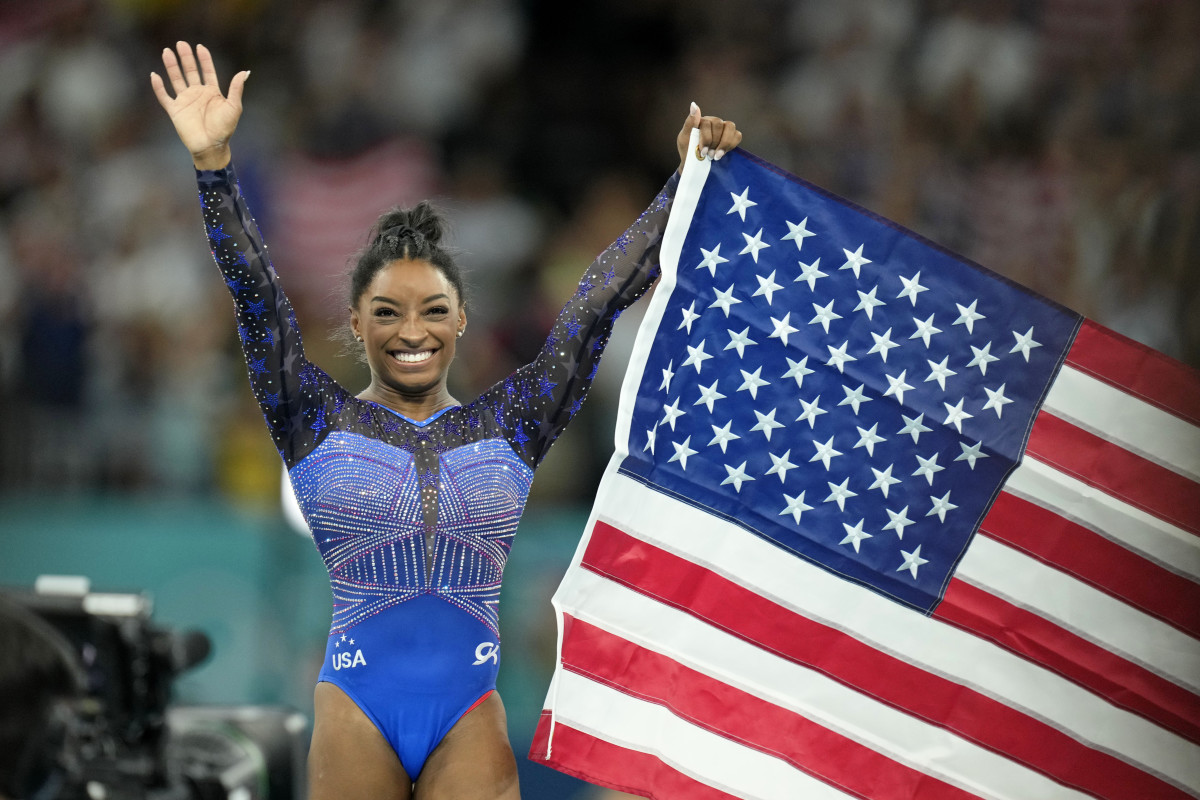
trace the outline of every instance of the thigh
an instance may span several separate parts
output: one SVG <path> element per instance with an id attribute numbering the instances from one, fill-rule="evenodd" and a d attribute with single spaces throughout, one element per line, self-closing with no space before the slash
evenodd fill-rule
<path id="1" fill-rule="evenodd" d="M 411 782 L 393 749 L 374 724 L 341 689 L 328 682 L 320 682 L 314 693 L 314 724 L 308 762 L 308 797 L 312 800 L 408 800 L 412 797 Z"/>
<path id="2" fill-rule="evenodd" d="M 431 754 L 416 782 L 414 797 L 418 800 L 520 800 L 516 763 L 508 737 L 505 711 L 498 693 L 493 691 L 486 700 L 459 720 Z"/>

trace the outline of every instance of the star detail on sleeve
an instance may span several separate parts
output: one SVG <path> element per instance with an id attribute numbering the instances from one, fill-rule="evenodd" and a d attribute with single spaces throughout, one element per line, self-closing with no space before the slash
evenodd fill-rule
<path id="1" fill-rule="evenodd" d="M 790 232 L 782 237 L 783 240 L 791 240 L 795 242 L 798 252 L 802 249 L 803 243 L 805 239 L 816 234 L 807 229 L 808 218 L 806 217 L 798 224 L 785 220 Z"/>
<path id="2" fill-rule="evenodd" d="M 941 498 L 933 497 L 930 498 L 933 504 L 932 508 L 925 516 L 931 516 L 935 514 L 939 517 L 939 521 L 944 523 L 946 513 L 959 507 L 949 501 L 950 491 L 947 491 L 945 495 Z"/>
<path id="3" fill-rule="evenodd" d="M 714 289 L 716 300 L 707 308 L 719 308 L 723 311 L 726 318 L 729 318 L 730 307 L 735 304 L 740 304 L 742 301 L 733 296 L 734 286 L 732 283 L 731 286 L 724 292 Z"/>
<path id="4" fill-rule="evenodd" d="M 995 411 L 998 419 L 1002 417 L 1002 410 L 1004 405 L 1015 402 L 1005 396 L 1004 392 L 1006 385 L 1002 383 L 995 391 L 984 386 L 984 390 L 988 396 L 988 401 L 983 405 L 983 410 L 992 409 Z"/>
<path id="5" fill-rule="evenodd" d="M 903 538 L 904 528 L 915 523 L 907 518 L 908 506 L 906 506 L 899 511 L 895 512 L 889 509 L 884 509 L 889 517 L 889 522 L 883 526 L 883 530 L 894 530 L 900 540 Z"/>
<path id="6" fill-rule="evenodd" d="M 970 469 L 974 470 L 976 460 L 982 458 L 988 458 L 988 454 L 982 452 L 982 443 L 976 443 L 970 446 L 964 442 L 959 442 L 962 452 L 960 455 L 955 458 L 955 461 L 967 461 Z"/>
<path id="7" fill-rule="evenodd" d="M 779 338 L 782 342 L 787 347 L 789 334 L 799 331 L 789 324 L 790 312 L 787 312 L 781 320 L 770 316 L 770 320 L 774 327 L 774 329 L 768 338 Z"/>
<path id="8" fill-rule="evenodd" d="M 873 263 L 870 259 L 865 258 L 862 252 L 865 245 L 861 244 L 855 252 L 845 248 L 843 250 L 847 260 L 839 269 L 842 270 L 848 269 L 852 270 L 856 279 L 860 278 L 860 270 L 863 265 Z"/>
<path id="9" fill-rule="evenodd" d="M 889 388 L 884 391 L 884 396 L 894 395 L 899 403 L 903 405 L 903 396 L 905 391 L 915 388 L 905 382 L 906 370 L 901 370 L 903 371 L 896 377 L 884 374 L 889 383 Z"/>
<path id="10" fill-rule="evenodd" d="M 715 279 L 716 269 L 717 265 L 728 262 L 728 260 L 720 255 L 720 242 L 712 250 L 708 250 L 702 247 L 700 249 L 704 257 L 702 261 L 696 266 L 696 269 L 705 268 L 709 269 L 711 276 Z"/>
<path id="11" fill-rule="evenodd" d="M 786 357 L 785 358 L 790 368 L 784 374 L 779 377 L 784 378 L 795 378 L 798 388 L 802 388 L 805 375 L 813 374 L 814 371 L 806 367 L 808 357 L 806 356 L 798 362 Z"/>
<path id="12" fill-rule="evenodd" d="M 681 309 L 682 316 L 682 320 L 676 330 L 686 328 L 687 332 L 690 336 L 692 323 L 701 316 L 694 312 L 695 301 L 692 302 L 687 309 Z"/>
<path id="13" fill-rule="evenodd" d="M 705 340 L 701 340 L 700 344 L 695 347 L 687 345 L 688 357 L 681 364 L 681 368 L 690 365 L 695 367 L 697 374 L 701 372 L 702 366 L 704 361 L 713 357 L 705 352 Z"/>
<path id="14" fill-rule="evenodd" d="M 930 338 L 934 335 L 943 332 L 933 324 L 934 316 L 931 314 L 927 319 L 923 321 L 915 319 L 913 320 L 917 327 L 915 332 L 908 339 L 914 339 L 921 338 L 928 349 L 930 345 Z"/>
<path id="15" fill-rule="evenodd" d="M 217 245 L 226 239 L 232 238 L 229 234 L 224 233 L 223 228 L 223 224 L 214 227 L 212 226 L 207 226 L 207 235 L 209 239 Z"/>
<path id="16" fill-rule="evenodd" d="M 725 346 L 724 350 L 736 349 L 738 353 L 739 358 L 744 357 L 744 350 L 746 346 L 758 344 L 748 336 L 749 327 L 747 326 L 741 333 L 735 333 L 732 329 L 727 329 L 727 333 L 729 334 L 731 339 L 730 343 Z"/>
<path id="17" fill-rule="evenodd" d="M 978 366 L 982 375 L 986 375 L 986 371 L 988 363 L 998 361 L 998 357 L 990 355 L 991 342 L 987 342 L 983 348 L 970 347 L 975 357 L 966 366 L 971 367 Z"/>
<path id="18" fill-rule="evenodd" d="M 769 307 L 772 304 L 774 292 L 782 289 L 783 287 L 775 282 L 776 271 L 772 271 L 769 276 L 764 277 L 760 275 L 755 276 L 759 284 L 759 288 L 754 292 L 752 296 L 765 296 Z"/>
<path id="19" fill-rule="evenodd" d="M 973 334 L 973 323 L 986 317 L 976 311 L 978 300 L 976 299 L 968 306 L 956 303 L 958 309 L 960 314 L 953 324 L 958 325 L 960 324 L 965 326 L 969 334 Z"/>
<path id="20" fill-rule="evenodd" d="M 668 463 L 675 462 L 679 462 L 682 469 L 686 470 L 686 463 L 689 456 L 694 455 L 697 451 L 690 449 L 690 435 L 682 443 L 672 442 L 671 443 L 675 450 L 675 454 L 668 459 Z"/>
<path id="21" fill-rule="evenodd" d="M 901 414 L 902 418 L 906 424 L 903 428 L 896 432 L 899 434 L 911 434 L 914 444 L 919 443 L 919 437 L 922 432 L 929 432 L 933 429 L 923 425 L 924 414 L 923 413 L 914 418 Z"/>
<path id="22" fill-rule="evenodd" d="M 705 404 L 707 406 L 709 413 L 713 412 L 715 402 L 721 399 L 725 399 L 727 396 L 717 390 L 718 381 L 714 380 L 711 386 L 707 387 L 699 386 L 700 396 L 693 405 Z"/>
<path id="23" fill-rule="evenodd" d="M 255 302 L 247 302 L 246 312 L 256 317 L 260 317 L 266 313 L 265 309 L 266 299 Z"/>
<path id="24" fill-rule="evenodd" d="M 934 475 L 946 468 L 937 465 L 938 454 L 934 453 L 931 457 L 927 458 L 917 455 L 916 457 L 920 465 L 916 471 L 914 471 L 913 476 L 922 476 L 926 478 L 929 485 L 932 485 Z"/>
<path id="25" fill-rule="evenodd" d="M 744 378 L 743 382 L 736 391 L 749 391 L 754 400 L 757 396 L 757 388 L 770 385 L 769 381 L 761 379 L 761 366 L 752 373 L 743 370 L 739 370 Z"/>
<path id="26" fill-rule="evenodd" d="M 687 412 L 678 409 L 679 399 L 677 398 L 671 405 L 663 404 L 664 416 L 660 424 L 669 424 L 673 432 L 675 428 L 675 422 L 677 418 L 686 414 Z"/>
<path id="27" fill-rule="evenodd" d="M 902 565 L 895 571 L 909 570 L 914 581 L 917 577 L 919 567 L 929 562 L 920 556 L 921 545 L 918 545 L 912 552 L 900 551 L 904 558 Z"/>
<path id="28" fill-rule="evenodd" d="M 807 282 L 811 291 L 815 291 L 815 284 L 818 279 L 829 275 L 819 269 L 820 259 L 819 257 L 809 264 L 805 264 L 799 261 L 801 268 L 801 273 L 793 282 Z"/>
<path id="29" fill-rule="evenodd" d="M 845 500 L 858 495 L 848 488 L 848 484 L 849 478 L 845 478 L 840 485 L 832 482 L 826 482 L 830 490 L 830 494 L 825 498 L 824 502 L 836 502 L 840 510 L 845 511 Z"/>
<path id="30" fill-rule="evenodd" d="M 962 422 L 974 416 L 963 409 L 965 398 L 959 400 L 957 404 L 953 406 L 951 404 L 943 402 L 947 412 L 947 417 L 944 424 L 949 425 L 953 425 L 960 434 L 962 433 Z"/>
<path id="31" fill-rule="evenodd" d="M 857 359 L 847 353 L 848 345 L 848 339 L 840 347 L 836 348 L 831 345 L 826 345 L 830 355 L 829 361 L 825 362 L 825 366 L 831 366 L 836 367 L 839 373 L 844 373 L 844 364 L 849 361 L 856 361 Z"/>
<path id="32" fill-rule="evenodd" d="M 868 488 L 871 489 L 879 489 L 885 498 L 887 498 L 890 486 L 902 482 L 892 476 L 892 472 L 894 465 L 890 465 L 883 471 L 870 467 L 876 479 Z"/>
<path id="33" fill-rule="evenodd" d="M 833 435 L 826 442 L 820 443 L 814 440 L 812 443 L 816 451 L 814 456 L 808 460 L 810 462 L 821 461 L 828 472 L 832 458 L 843 455 L 833 447 Z"/>
<path id="34" fill-rule="evenodd" d="M 893 328 L 888 328 L 882 335 L 871 331 L 871 335 L 875 343 L 868 351 L 868 355 L 878 353 L 885 364 L 889 350 L 900 346 L 899 344 L 891 341 L 890 336 Z"/>
<path id="35" fill-rule="evenodd" d="M 842 523 L 847 535 L 839 543 L 839 545 L 852 544 L 856 553 L 860 552 L 860 544 L 862 539 L 869 538 L 873 538 L 871 534 L 867 533 L 863 530 L 863 526 L 865 519 L 860 519 L 856 525 L 852 526 L 846 523 Z"/>
<path id="36" fill-rule="evenodd" d="M 810 425 L 810 429 L 814 429 L 816 418 L 822 414 L 829 413 L 819 407 L 820 394 L 813 401 L 809 402 L 802 399 L 799 400 L 804 409 L 801 415 L 797 417 L 796 421 L 808 421 Z"/>
<path id="37" fill-rule="evenodd" d="M 875 307 L 886 305 L 883 301 L 877 299 L 876 295 L 878 290 L 878 286 L 874 286 L 869 292 L 864 292 L 860 290 L 856 290 L 860 300 L 859 304 L 852 311 L 857 311 L 861 310 L 865 312 L 869 320 L 873 318 L 873 311 Z"/>
<path id="38" fill-rule="evenodd" d="M 1012 332 L 1016 340 L 1016 342 L 1009 353 L 1021 352 L 1026 362 L 1028 362 L 1031 349 L 1036 348 L 1042 345 L 1033 339 L 1033 329 L 1032 325 L 1025 334 L 1019 334 L 1015 331 Z"/>
<path id="39" fill-rule="evenodd" d="M 785 480 L 787 471 L 798 466 L 789 461 L 790 449 L 779 456 L 769 452 L 768 455 L 772 462 L 772 467 L 766 471 L 766 475 L 777 474 L 782 485 Z"/>
<path id="40" fill-rule="evenodd" d="M 659 390 L 670 391 L 670 384 L 675 374 L 672 370 L 673 364 L 673 358 L 669 363 L 667 368 L 662 369 L 662 381 L 659 387 Z M 551 387 L 555 386 L 557 384 L 551 384 Z M 543 384 L 543 389 L 545 388 L 545 384 Z"/>
<path id="41" fill-rule="evenodd" d="M 869 456 L 873 456 L 873 449 L 875 444 L 885 441 L 885 438 L 877 435 L 878 421 L 870 429 L 866 429 L 856 426 L 860 438 L 853 448 L 866 447 Z"/>
<path id="42" fill-rule="evenodd" d="M 725 213 L 730 214 L 737 212 L 744 223 L 746 216 L 746 212 L 749 208 L 757 205 L 757 203 L 748 199 L 749 186 L 747 186 L 740 195 L 730 192 L 733 203 L 732 207 Z"/>
<path id="43" fill-rule="evenodd" d="M 831 309 L 835 301 L 831 300 L 823 307 L 815 303 L 811 304 L 816 314 L 808 323 L 813 324 L 819 323 L 823 326 L 825 333 L 829 333 L 829 323 L 834 320 L 843 318 Z"/>
<path id="44" fill-rule="evenodd" d="M 861 404 L 871 402 L 871 398 L 866 397 L 864 394 L 865 384 L 861 384 L 857 389 L 850 389 L 848 385 L 843 385 L 842 388 L 846 396 L 837 406 L 850 405 L 854 414 L 858 415 Z"/>
<path id="45" fill-rule="evenodd" d="M 768 414 L 763 414 L 756 410 L 752 410 L 758 420 L 758 422 L 749 430 L 762 432 L 768 442 L 770 441 L 772 430 L 785 427 L 775 420 L 776 409 L 772 408 Z"/>
<path id="46" fill-rule="evenodd" d="M 759 251 L 770 247 L 770 245 L 762 241 L 762 236 L 763 230 L 761 227 L 758 232 L 752 237 L 744 232 L 742 234 L 746 241 L 746 246 L 740 251 L 739 255 L 748 253 L 752 255 L 753 260 L 757 265 Z"/>
<path id="47" fill-rule="evenodd" d="M 257 359 L 249 358 L 249 366 L 252 374 L 256 375 L 265 373 L 268 371 L 265 365 L 266 356 L 262 358 Z"/>
<path id="48" fill-rule="evenodd" d="M 736 491 L 740 494 L 741 486 L 743 482 L 756 480 L 745 472 L 747 462 L 743 461 L 741 465 L 735 468 L 725 464 L 724 466 L 729 476 L 721 482 L 721 485 L 733 484 Z"/>
<path id="49" fill-rule="evenodd" d="M 898 276 L 905 286 L 897 296 L 897 299 L 908 297 L 913 307 L 915 307 L 917 299 L 917 295 L 922 292 L 927 291 L 927 287 L 922 286 L 919 282 L 920 270 L 911 278 L 907 278 L 903 276 Z"/>
<path id="50" fill-rule="evenodd" d="M 723 453 L 726 452 L 728 442 L 732 440 L 740 439 L 741 437 L 731 432 L 732 420 L 721 427 L 711 425 L 714 432 L 714 437 L 708 444 L 709 447 L 715 444 L 720 446 Z"/>
<path id="51" fill-rule="evenodd" d="M 787 504 L 785 508 L 778 515 L 791 514 L 795 523 L 799 523 L 803 512 L 808 510 L 812 510 L 813 506 L 807 505 L 804 501 L 806 491 L 802 491 L 798 496 L 794 497 L 783 494 Z"/>

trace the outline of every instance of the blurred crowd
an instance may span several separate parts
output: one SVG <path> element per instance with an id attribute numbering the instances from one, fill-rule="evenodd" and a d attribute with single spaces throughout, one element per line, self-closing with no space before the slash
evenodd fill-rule
<path id="1" fill-rule="evenodd" d="M 280 467 L 248 390 L 228 297 L 207 250 L 189 161 L 148 86 L 163 47 L 181 39 L 208 44 L 223 80 L 247 68 L 246 112 L 234 141 L 234 161 L 299 317 L 310 357 L 350 388 L 365 386 L 365 368 L 342 351 L 344 269 L 377 214 L 390 206 L 433 197 L 446 209 L 470 286 L 470 324 L 452 380 L 458 397 L 472 396 L 531 356 L 586 265 L 639 213 L 676 165 L 674 138 L 691 102 L 737 122 L 751 151 L 1010 277 L 1100 322 L 1195 366 L 1200 358 L 1200 4 L 1175 0 L 582 0 L 566 3 L 536 0 L 42 0 L 0 4 L 0 488 L 11 491 L 209 493 L 252 504 L 276 501 Z M 610 450 L 609 428 L 625 345 L 622 333 L 588 405 L 553 454 L 530 502 L 585 503 Z"/>

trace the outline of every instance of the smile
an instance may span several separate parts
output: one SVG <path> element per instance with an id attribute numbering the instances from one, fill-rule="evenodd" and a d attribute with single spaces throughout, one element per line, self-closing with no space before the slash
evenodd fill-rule
<path id="1" fill-rule="evenodd" d="M 397 351 L 391 353 L 392 357 L 399 362 L 407 364 L 420 363 L 432 358 L 434 350 L 423 350 L 418 352 L 401 352 Z"/>

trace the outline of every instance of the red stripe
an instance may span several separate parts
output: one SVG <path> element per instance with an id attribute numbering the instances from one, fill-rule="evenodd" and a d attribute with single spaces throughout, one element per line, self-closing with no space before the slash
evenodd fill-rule
<path id="1" fill-rule="evenodd" d="M 960 580 L 953 580 L 933 616 L 988 640 L 1000 647 L 1061 675 L 1118 706 L 1143 717 L 1193 742 L 1200 743 L 1200 698 L 1191 692 L 1055 624 L 1051 621 Z"/>
<path id="2" fill-rule="evenodd" d="M 1200 637 L 1200 584 L 1146 560 L 1122 545 L 1030 501 L 1002 492 L 983 521 L 980 531 L 1074 577 L 1194 637 Z"/>
<path id="3" fill-rule="evenodd" d="M 1043 410 L 1037 415 L 1026 450 L 1027 454 L 1144 511 L 1193 533 L 1200 534 L 1200 484 L 1050 414 Z"/>
<path id="4" fill-rule="evenodd" d="M 796 768 L 851 795 L 876 800 L 910 800 L 916 796 L 930 800 L 966 799 L 975 795 L 898 762 L 806 718 L 684 666 L 666 656 L 641 647 L 593 625 L 566 616 L 562 653 L 563 667 L 626 693 L 665 707 L 681 719 L 753 749 L 784 760 Z"/>
<path id="5" fill-rule="evenodd" d="M 1114 332 L 1090 320 L 1085 320 L 1067 356 L 1067 363 L 1111 385 L 1137 396 L 1146 402 L 1200 425 L 1200 372 L 1163 354 Z"/>
<path id="6" fill-rule="evenodd" d="M 780 656 L 822 672 L 848 686 L 1017 761 L 1060 782 L 1099 797 L 1186 797 L 1179 790 L 1119 759 L 1087 747 L 1059 730 L 978 692 L 879 651 L 842 632 L 792 612 L 715 573 L 630 536 L 602 522 L 597 522 L 583 559 L 584 566 Z"/>
<path id="7" fill-rule="evenodd" d="M 697 781 L 669 766 L 655 756 L 619 746 L 559 722 L 554 727 L 553 747 L 550 758 L 546 756 L 550 724 L 550 712 L 544 710 L 539 719 L 529 754 L 531 761 L 548 766 L 594 784 L 658 800 L 676 800 L 680 798 L 699 800 L 738 800 L 733 796 Z"/>

